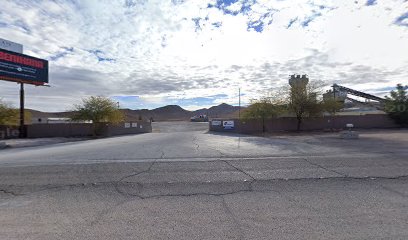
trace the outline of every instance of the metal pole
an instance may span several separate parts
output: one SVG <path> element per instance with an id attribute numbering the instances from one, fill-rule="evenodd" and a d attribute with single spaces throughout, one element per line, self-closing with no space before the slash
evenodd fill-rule
<path id="1" fill-rule="evenodd" d="M 239 121 L 240 119 L 240 115 L 241 105 L 240 92 L 240 87 L 239 90 Z"/>
<path id="2" fill-rule="evenodd" d="M 24 138 L 25 136 L 25 129 L 24 124 L 25 126 L 24 108 L 24 83 L 20 83 L 20 127 L 19 131 L 20 130 L 19 134 L 20 138 Z"/>

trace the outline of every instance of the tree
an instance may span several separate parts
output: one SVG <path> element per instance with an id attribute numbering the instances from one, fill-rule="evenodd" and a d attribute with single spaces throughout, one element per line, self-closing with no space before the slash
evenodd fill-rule
<path id="1" fill-rule="evenodd" d="M 19 121 L 20 119 L 19 110 L 14 108 L 0 99 L 0 125 L 4 125 L 17 126 L 21 123 Z M 31 121 L 31 113 L 27 111 L 25 111 L 25 122 L 27 123 Z"/>
<path id="2" fill-rule="evenodd" d="M 244 110 L 243 114 L 243 118 L 246 119 L 261 119 L 262 121 L 262 127 L 264 133 L 265 131 L 265 119 L 268 119 L 277 116 L 281 110 L 279 105 L 275 103 L 270 99 L 272 98 L 264 97 L 259 100 L 256 100 L 252 101 L 250 105 Z"/>
<path id="3" fill-rule="evenodd" d="M 323 110 L 327 112 L 332 116 L 334 116 L 336 113 L 337 112 L 343 108 L 344 108 L 344 102 L 336 100 L 333 98 L 326 98 L 328 99 L 323 99 L 325 100 L 321 103 L 323 104 L 322 106 Z"/>
<path id="4" fill-rule="evenodd" d="M 0 125 L 15 125 L 12 123 L 18 122 L 19 117 L 19 113 L 18 110 L 13 108 L 4 102 L 0 100 Z"/>
<path id="5" fill-rule="evenodd" d="M 385 110 L 394 121 L 398 124 L 404 125 L 408 125 L 408 96 L 407 92 L 408 86 L 403 86 L 402 84 L 398 84 L 395 90 L 390 91 L 390 97 L 386 96 L 385 106 Z"/>
<path id="6" fill-rule="evenodd" d="M 330 114 L 330 116 L 334 117 L 338 111 L 344 108 L 344 102 L 342 101 L 337 100 L 333 97 L 327 97 L 329 98 L 324 98 L 322 103 L 322 109 Z M 335 124 L 334 122 L 335 120 L 333 117 L 331 120 L 331 129 L 333 132 Z"/>
<path id="7" fill-rule="evenodd" d="M 93 125 L 93 135 L 96 136 L 98 130 L 97 128 L 100 123 L 107 123 L 105 122 L 115 123 L 123 121 L 124 117 L 122 112 L 117 108 L 117 104 L 109 98 L 101 96 L 90 96 L 92 97 L 82 99 L 82 103 L 80 104 L 74 105 L 74 113 L 71 120 L 91 120 Z"/>
<path id="8" fill-rule="evenodd" d="M 320 89 L 321 83 L 319 82 L 313 82 L 315 83 L 303 84 L 294 84 L 286 90 L 287 102 L 288 111 L 296 115 L 297 121 L 297 129 L 299 132 L 304 117 L 309 116 L 314 116 L 319 115 L 322 111 L 322 104 L 318 101 L 317 96 L 321 93 Z"/>

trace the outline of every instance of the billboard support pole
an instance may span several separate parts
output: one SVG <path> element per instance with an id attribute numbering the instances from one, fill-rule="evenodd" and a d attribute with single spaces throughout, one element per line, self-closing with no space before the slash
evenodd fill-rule
<path id="1" fill-rule="evenodd" d="M 241 111 L 241 92 L 239 87 L 239 119 L 240 121 L 240 117 L 241 113 L 240 115 Z"/>
<path id="2" fill-rule="evenodd" d="M 25 129 L 24 124 L 25 126 L 24 106 L 24 83 L 20 83 L 20 127 L 19 132 L 20 138 L 24 138 L 25 136 Z"/>

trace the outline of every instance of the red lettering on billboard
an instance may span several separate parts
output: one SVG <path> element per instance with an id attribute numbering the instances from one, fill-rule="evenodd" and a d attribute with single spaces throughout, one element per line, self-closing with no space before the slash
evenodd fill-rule
<path id="1" fill-rule="evenodd" d="M 11 54 L 0 51 L 0 60 L 3 60 L 15 63 L 22 64 L 33 67 L 38 68 L 44 68 L 44 63 L 41 61 L 34 59 L 24 57 Z"/>

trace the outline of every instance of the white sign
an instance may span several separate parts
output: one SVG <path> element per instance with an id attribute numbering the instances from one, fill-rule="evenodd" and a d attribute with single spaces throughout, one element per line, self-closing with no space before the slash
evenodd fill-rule
<path id="1" fill-rule="evenodd" d="M 213 124 L 211 125 L 216 126 L 220 126 L 222 122 L 218 120 L 214 120 L 210 122 Z"/>
<path id="2" fill-rule="evenodd" d="M 14 52 L 23 54 L 23 45 L 13 42 L 0 38 L 0 48 L 3 49 Z"/>
<path id="3" fill-rule="evenodd" d="M 229 120 L 227 121 L 223 121 L 223 125 L 224 129 L 234 129 L 234 122 L 233 120 Z"/>
<path id="4" fill-rule="evenodd" d="M 132 123 L 132 128 L 137 128 L 137 123 Z"/>
<path id="5" fill-rule="evenodd" d="M 130 126 L 130 123 L 125 123 L 124 126 L 126 128 L 130 128 L 131 124 Z"/>

